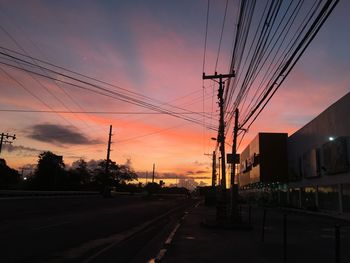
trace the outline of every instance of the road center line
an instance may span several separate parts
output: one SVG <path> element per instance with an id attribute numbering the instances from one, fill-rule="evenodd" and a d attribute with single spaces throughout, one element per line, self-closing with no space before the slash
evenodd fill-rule
<path id="1" fill-rule="evenodd" d="M 179 206 L 177 206 L 161 215 L 142 224 L 136 226 L 120 233 L 115 234 L 108 237 L 89 241 L 80 245 L 80 246 L 70 249 L 58 255 L 59 259 L 58 262 L 62 262 L 62 258 L 64 260 L 74 259 L 83 255 L 92 249 L 102 246 L 106 246 L 93 255 L 84 260 L 83 263 L 91 262 L 100 255 L 112 247 L 133 235 L 139 232 L 153 224 L 155 222 L 169 215 L 184 206 L 182 205 Z"/>

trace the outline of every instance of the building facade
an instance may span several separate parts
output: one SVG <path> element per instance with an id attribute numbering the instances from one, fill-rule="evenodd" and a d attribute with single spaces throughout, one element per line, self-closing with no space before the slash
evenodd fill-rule
<path id="1" fill-rule="evenodd" d="M 249 189 L 257 188 L 257 186 L 283 183 L 287 182 L 287 133 L 259 133 L 249 145 L 244 150 L 241 154 L 240 161 L 240 172 L 238 177 L 240 188 Z"/>
<path id="2" fill-rule="evenodd" d="M 283 205 L 287 204 L 300 208 L 328 211 L 340 213 L 350 213 L 350 93 L 348 93 L 303 127 L 287 138 L 286 134 L 272 133 L 260 133 L 247 147 L 241 154 L 241 158 L 239 178 L 239 185 L 243 196 L 264 198 Z"/>
<path id="3" fill-rule="evenodd" d="M 324 210 L 330 210 L 341 213 L 350 213 L 350 120 L 349 116 L 350 112 L 350 92 L 338 101 L 332 105 L 314 119 L 288 138 L 288 163 L 289 169 L 288 200 L 290 204 L 302 208 L 312 208 Z"/>

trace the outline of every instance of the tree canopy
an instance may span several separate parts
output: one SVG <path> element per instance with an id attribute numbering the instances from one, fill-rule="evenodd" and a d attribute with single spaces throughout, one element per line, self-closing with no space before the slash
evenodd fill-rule
<path id="1" fill-rule="evenodd" d="M 50 187 L 59 185 L 63 183 L 66 175 L 65 169 L 65 165 L 63 161 L 63 157 L 55 154 L 49 151 L 41 153 L 38 157 L 38 161 L 37 168 L 34 174 L 34 179 L 39 185 L 44 186 Z"/>
<path id="2" fill-rule="evenodd" d="M 2 188 L 6 188 L 19 182 L 20 177 L 19 173 L 15 170 L 8 167 L 5 160 L 4 159 L 0 159 L 0 187 Z"/>
<path id="3" fill-rule="evenodd" d="M 123 183 L 135 180 L 137 180 L 137 175 L 129 165 L 121 165 L 115 164 L 117 163 L 113 161 L 109 161 L 108 172 L 106 175 L 105 169 L 107 160 L 104 160 L 99 163 L 98 168 L 96 168 L 94 172 L 95 174 L 95 179 L 99 184 L 113 186 Z"/>

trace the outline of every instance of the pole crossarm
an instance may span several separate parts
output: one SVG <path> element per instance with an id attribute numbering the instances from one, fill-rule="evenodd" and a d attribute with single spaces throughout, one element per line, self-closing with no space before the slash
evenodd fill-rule
<path id="1" fill-rule="evenodd" d="M 8 133 L 4 134 L 6 133 L 1 133 L 0 138 L 0 154 L 1 152 L 3 143 L 4 144 L 12 144 L 12 142 L 7 139 L 10 139 L 14 140 L 16 139 L 16 135 L 15 134 L 13 135 L 9 135 Z"/>
<path id="2" fill-rule="evenodd" d="M 202 79 L 220 79 L 222 80 L 224 78 L 230 78 L 235 77 L 235 72 L 228 74 L 217 74 L 217 73 L 216 71 L 214 75 L 205 75 L 207 74 L 203 73 Z"/>

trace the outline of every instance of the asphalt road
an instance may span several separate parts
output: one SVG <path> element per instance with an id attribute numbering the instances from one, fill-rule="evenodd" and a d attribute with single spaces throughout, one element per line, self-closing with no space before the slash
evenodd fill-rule
<path id="1" fill-rule="evenodd" d="M 181 215 L 192 205 L 193 201 L 182 198 L 148 198 L 137 196 L 120 196 L 106 199 L 96 196 L 95 197 L 47 198 L 12 200 L 0 200 L 0 262 L 145 262 L 156 254 L 173 226 Z"/>

